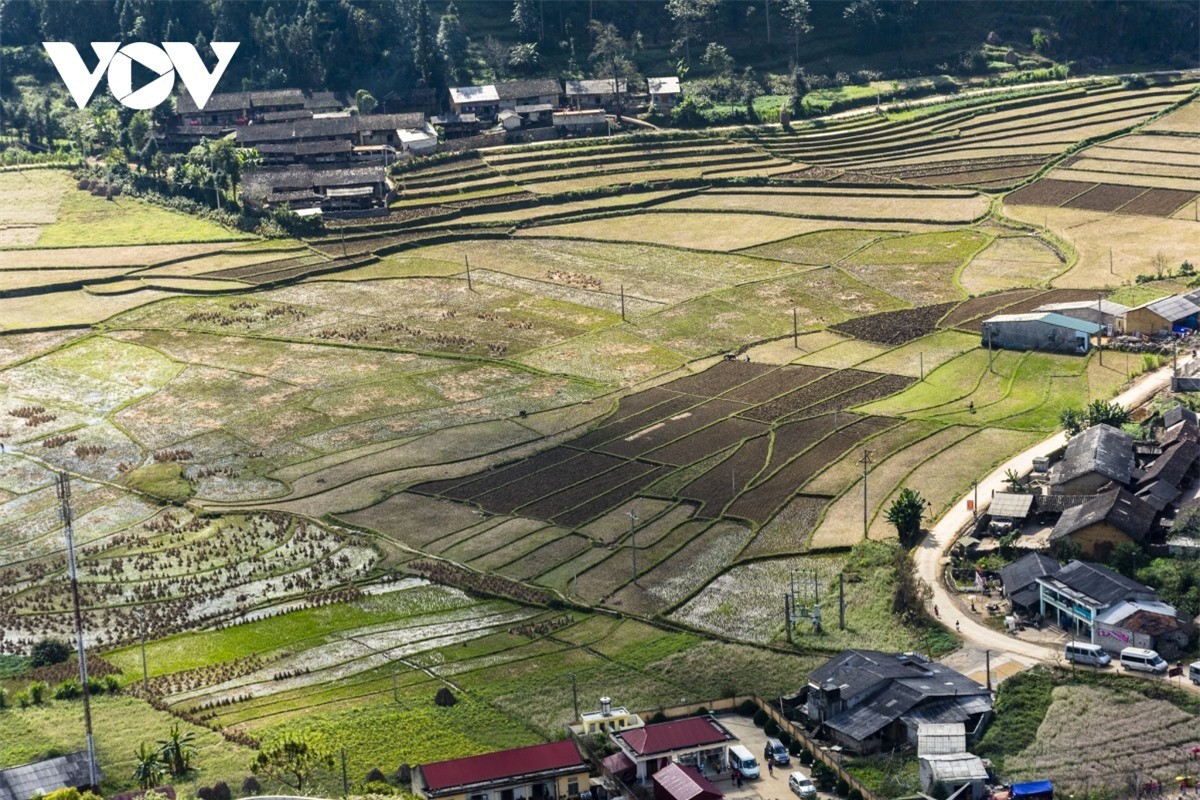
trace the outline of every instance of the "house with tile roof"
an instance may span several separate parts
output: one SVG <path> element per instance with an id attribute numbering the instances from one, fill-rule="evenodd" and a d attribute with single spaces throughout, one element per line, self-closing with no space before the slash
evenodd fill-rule
<path id="1" fill-rule="evenodd" d="M 637 779 L 645 783 L 654 773 L 673 762 L 692 765 L 706 765 L 705 770 L 714 771 L 728 762 L 728 747 L 739 743 L 738 738 L 711 716 L 700 716 L 647 725 L 642 727 L 617 731 L 610 734 L 610 739 L 635 766 Z"/>
<path id="2" fill-rule="evenodd" d="M 580 795 L 589 786 L 589 771 L 572 738 L 554 742 L 421 765 L 413 770 L 413 791 L 427 800 L 560 800 Z"/>

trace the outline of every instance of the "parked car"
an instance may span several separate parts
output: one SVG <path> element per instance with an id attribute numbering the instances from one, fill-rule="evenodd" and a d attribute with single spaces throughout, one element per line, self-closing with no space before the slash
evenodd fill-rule
<path id="1" fill-rule="evenodd" d="M 1200 686 L 1200 660 L 1189 665 L 1188 672 L 1188 677 L 1193 684 Z"/>
<path id="2" fill-rule="evenodd" d="M 773 762 L 777 766 L 785 766 L 790 764 L 790 757 L 787 749 L 778 738 L 768 738 L 764 750 L 764 759 L 769 762 Z"/>
<path id="3" fill-rule="evenodd" d="M 1142 671 L 1157 674 L 1167 673 L 1168 665 L 1155 651 L 1141 648 L 1127 647 L 1120 652 L 1120 662 L 1127 670 Z"/>
<path id="4" fill-rule="evenodd" d="M 748 749 L 741 745 L 734 745 L 728 748 L 730 768 L 739 770 L 745 779 L 754 779 L 760 777 L 760 770 L 758 762 Z"/>
<path id="5" fill-rule="evenodd" d="M 1106 667 L 1111 661 L 1111 656 L 1098 645 L 1093 644 L 1073 642 L 1065 646 L 1065 657 L 1067 661 L 1075 663 L 1099 667 Z"/>
<path id="6" fill-rule="evenodd" d="M 801 772 L 797 771 L 789 775 L 788 783 L 789 787 L 798 797 L 809 799 L 817 797 L 817 790 L 815 785 L 810 778 Z"/>

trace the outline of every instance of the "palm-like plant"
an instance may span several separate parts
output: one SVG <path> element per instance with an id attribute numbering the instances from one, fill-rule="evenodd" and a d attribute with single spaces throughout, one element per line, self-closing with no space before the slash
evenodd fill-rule
<path id="1" fill-rule="evenodd" d="M 173 776 L 177 777 L 186 773 L 190 767 L 190 762 L 197 750 L 194 744 L 195 736 L 194 732 L 182 732 L 178 723 L 174 723 L 167 739 L 158 741 L 160 758 L 167 766 Z"/>
<path id="2" fill-rule="evenodd" d="M 142 789 L 148 789 L 158 785 L 163 773 L 163 765 L 161 759 L 161 750 L 151 747 L 143 741 L 135 751 L 135 768 L 132 776 Z"/>

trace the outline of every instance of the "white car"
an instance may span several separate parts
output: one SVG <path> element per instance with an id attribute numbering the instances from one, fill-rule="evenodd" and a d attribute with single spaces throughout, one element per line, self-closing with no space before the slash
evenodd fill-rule
<path id="1" fill-rule="evenodd" d="M 788 783 L 789 787 L 795 794 L 801 798 L 815 798 L 818 794 L 815 786 L 811 779 L 802 772 L 796 771 L 789 775 Z"/>

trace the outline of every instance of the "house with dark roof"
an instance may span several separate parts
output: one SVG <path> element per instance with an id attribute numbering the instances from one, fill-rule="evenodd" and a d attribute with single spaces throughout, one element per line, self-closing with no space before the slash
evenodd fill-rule
<path id="1" fill-rule="evenodd" d="M 327 166 L 294 165 L 289 167 L 259 169 L 247 174 L 243 180 L 241 190 L 243 198 L 249 206 L 270 211 L 286 204 L 293 210 L 319 208 L 324 213 L 343 211 L 365 210 L 385 206 L 391 190 L 383 165 L 349 165 Z"/>
<path id="2" fill-rule="evenodd" d="M 982 327 L 982 346 L 1018 350 L 1036 350 L 1082 354 L 1088 352 L 1091 346 L 1091 338 L 1102 333 L 1102 327 L 1094 323 L 1069 317 L 1055 312 L 1034 312 L 1030 313 L 997 315 L 985 320 Z"/>
<path id="3" fill-rule="evenodd" d="M 1097 618 L 1105 611 L 1123 601 L 1144 602 L 1156 602 L 1160 600 L 1153 589 L 1097 564 L 1075 560 L 1060 569 L 1057 573 L 1037 578 L 1039 593 L 1039 612 L 1052 624 L 1094 644 L 1100 644 L 1096 629 Z"/>
<path id="4" fill-rule="evenodd" d="M 565 81 L 565 92 L 568 105 L 576 109 L 588 109 L 603 108 L 614 102 L 619 94 L 623 95 L 628 92 L 627 80 L 621 79 L 617 80 L 609 79 L 569 80 Z"/>
<path id="5" fill-rule="evenodd" d="M 1058 561 L 1041 553 L 1030 553 L 999 569 L 1003 592 L 1015 610 L 1023 611 L 1029 614 L 1036 613 L 1038 609 L 1039 595 L 1038 578 L 1055 575 L 1061 567 Z"/>
<path id="6" fill-rule="evenodd" d="M 1198 473 L 1197 466 L 1200 459 L 1200 444 L 1188 437 L 1181 436 L 1163 447 L 1162 451 L 1142 472 L 1134 486 L 1134 493 L 1160 512 L 1178 499 L 1184 489 L 1194 484 Z"/>
<path id="7" fill-rule="evenodd" d="M 1111 482 L 1123 486 L 1129 485 L 1133 476 L 1135 465 L 1132 435 L 1106 424 L 1097 424 L 1070 437 L 1061 461 L 1051 468 L 1048 481 L 1050 494 L 1087 495 L 1094 494 Z"/>
<path id="8" fill-rule="evenodd" d="M 1158 513 L 1150 503 L 1122 488 L 1113 488 L 1095 495 L 1080 505 L 1066 509 L 1055 525 L 1049 537 L 1050 542 L 1067 539 L 1079 546 L 1081 554 L 1090 559 L 1104 561 L 1118 544 L 1129 542 L 1144 543 L 1150 534 Z"/>
<path id="9" fill-rule="evenodd" d="M 0 800 L 28 800 L 36 795 L 42 795 L 64 788 L 83 788 L 91 786 L 88 754 L 85 750 L 57 757 L 0 770 Z M 104 777 L 97 766 L 98 782 L 102 782 Z"/>
<path id="10" fill-rule="evenodd" d="M 919 726 L 923 723 L 964 723 L 967 737 L 973 741 L 981 735 L 992 715 L 992 696 L 985 687 L 942 664 L 930 661 L 917 654 L 883 652 L 871 650 L 846 650 L 809 674 L 806 712 L 810 723 L 821 725 L 831 738 L 846 749 L 861 754 L 916 745 Z"/>
<path id="11" fill-rule="evenodd" d="M 427 800 L 560 800 L 577 796 L 588 787 L 589 771 L 572 738 L 554 742 L 422 765 L 413 770 L 412 783 L 413 791 Z"/>
<path id="12" fill-rule="evenodd" d="M 228 124 L 242 125 L 270 114 L 305 111 L 311 114 L 339 111 L 348 105 L 346 99 L 333 92 L 323 91 L 316 92 L 297 89 L 284 89 L 212 94 L 203 109 L 199 109 L 185 88 L 176 100 L 176 113 L 178 125 L 203 124 L 209 125 Z"/>
<path id="13" fill-rule="evenodd" d="M 494 87 L 498 101 L 498 105 L 501 110 L 512 110 L 520 113 L 520 107 L 543 107 L 548 111 L 561 105 L 562 86 L 556 78 L 539 78 L 534 79 L 511 81 L 496 83 Z"/>
<path id="14" fill-rule="evenodd" d="M 652 780 L 654 787 L 654 800 L 721 800 L 724 796 L 721 791 L 693 767 L 671 763 L 653 775 Z"/>
<path id="15" fill-rule="evenodd" d="M 642 727 L 617 731 L 610 734 L 610 739 L 636 767 L 636 775 L 639 781 L 645 782 L 658 771 L 673 762 L 701 767 L 702 771 L 715 772 L 728 762 L 728 747 L 739 743 L 737 737 L 712 717 L 700 716 L 648 725 Z"/>
<path id="16" fill-rule="evenodd" d="M 967 751 L 965 729 L 961 723 L 927 723 L 921 725 L 918 732 L 918 754 L 919 777 L 923 791 L 932 792 L 940 785 L 948 796 L 961 800 L 980 800 L 984 795 L 989 776 L 981 759 Z"/>
<path id="17" fill-rule="evenodd" d="M 1160 437 L 1160 441 L 1167 443 L 1183 438 L 1193 441 L 1200 441 L 1200 415 L 1183 405 L 1179 404 L 1165 411 L 1162 418 L 1164 430 Z"/>

